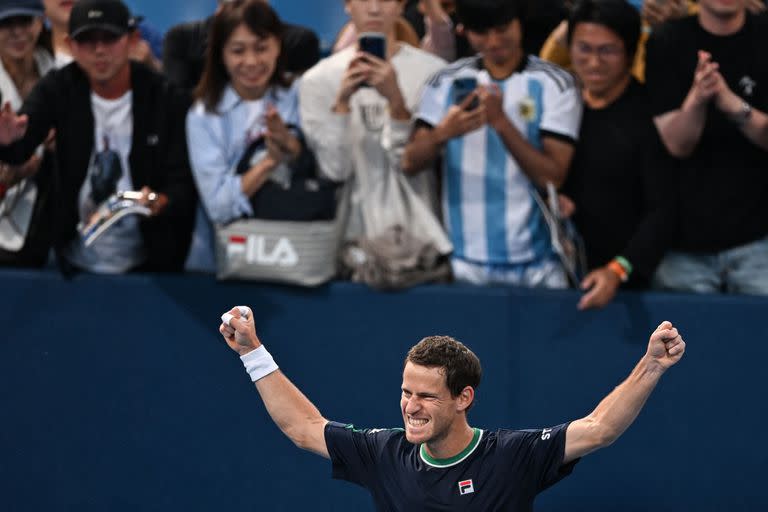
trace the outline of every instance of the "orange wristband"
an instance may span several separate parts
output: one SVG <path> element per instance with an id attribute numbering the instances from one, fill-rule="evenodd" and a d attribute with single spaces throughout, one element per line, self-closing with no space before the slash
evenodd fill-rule
<path id="1" fill-rule="evenodd" d="M 625 268 L 616 260 L 612 260 L 607 266 L 609 270 L 610 270 L 619 277 L 622 282 L 627 282 L 629 276 Z"/>

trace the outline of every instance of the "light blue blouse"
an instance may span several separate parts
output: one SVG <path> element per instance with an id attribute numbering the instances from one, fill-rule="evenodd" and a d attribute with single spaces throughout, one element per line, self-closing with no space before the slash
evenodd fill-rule
<path id="1" fill-rule="evenodd" d="M 186 265 L 187 270 L 209 272 L 215 272 L 215 261 L 213 224 L 225 224 L 242 217 L 251 216 L 253 212 L 248 198 L 241 190 L 241 176 L 236 174 L 236 168 L 249 143 L 266 129 L 264 117 L 268 104 L 275 105 L 284 123 L 300 126 L 297 91 L 295 87 L 287 88 L 273 87 L 259 100 L 242 100 L 231 86 L 227 86 L 215 112 L 208 112 L 200 101 L 196 102 L 188 112 L 186 120 L 187 139 L 191 168 L 201 200 L 201 206 L 198 210 L 192 244 Z"/>

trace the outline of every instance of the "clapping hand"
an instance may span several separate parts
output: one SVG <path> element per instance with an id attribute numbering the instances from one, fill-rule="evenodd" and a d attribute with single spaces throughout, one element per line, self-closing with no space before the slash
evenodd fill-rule
<path id="1" fill-rule="evenodd" d="M 689 95 L 695 105 L 700 106 L 706 104 L 718 95 L 723 84 L 722 76 L 719 72 L 719 64 L 712 61 L 712 55 L 705 51 L 698 51 L 698 62 L 695 70 L 693 83 Z"/>
<path id="2" fill-rule="evenodd" d="M 267 128 L 265 134 L 267 149 L 270 156 L 276 163 L 295 159 L 301 153 L 302 147 L 300 142 L 296 136 L 290 131 L 283 121 L 274 105 L 268 105 L 265 119 Z"/>
<path id="3" fill-rule="evenodd" d="M 737 115 L 742 107 L 743 102 L 742 98 L 732 91 L 720 72 L 718 63 L 712 61 L 711 54 L 705 51 L 699 51 L 698 56 L 698 62 L 695 74 L 694 81 L 690 94 L 697 105 L 702 106 L 710 101 L 714 101 L 717 108 L 721 111 L 730 116 Z"/>

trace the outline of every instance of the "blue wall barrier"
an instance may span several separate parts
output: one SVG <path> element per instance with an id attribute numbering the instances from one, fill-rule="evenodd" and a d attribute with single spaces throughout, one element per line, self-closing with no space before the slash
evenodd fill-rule
<path id="1" fill-rule="evenodd" d="M 320 38 L 322 47 L 326 49 L 331 47 L 337 33 L 348 19 L 344 11 L 344 0 L 271 0 L 271 5 L 275 8 L 282 19 L 290 23 L 303 25 L 315 30 Z M 148 22 L 163 32 L 175 24 L 205 18 L 215 11 L 217 0 L 125 0 L 134 13 L 145 16 Z"/>
<path id="2" fill-rule="evenodd" d="M 312 290 L 244 283 L 219 283 L 202 276 L 80 276 L 69 282 L 55 274 L 2 271 L 0 358 L 0 511 L 131 511 L 372 510 L 364 490 L 330 479 L 330 463 L 295 448 L 273 425 L 235 354 L 231 353 L 217 334 L 219 314 L 234 304 L 252 305 L 262 338 L 283 369 L 329 418 L 368 427 L 398 426 L 400 372 L 405 351 L 425 334 L 450 333 L 471 346 L 483 361 L 485 374 L 470 421 L 481 428 L 549 426 L 585 415 L 628 374 L 645 349 L 649 333 L 664 318 L 676 322 L 689 344 L 685 360 L 666 375 L 635 424 L 614 446 L 583 459 L 572 476 L 539 497 L 537 511 L 752 511 L 768 509 L 765 476 L 768 472 L 768 454 L 761 429 L 767 418 L 763 378 L 768 353 L 765 298 L 625 294 L 603 311 L 578 313 L 576 293 L 433 285 L 395 294 L 377 293 L 357 285 L 338 283 Z"/>

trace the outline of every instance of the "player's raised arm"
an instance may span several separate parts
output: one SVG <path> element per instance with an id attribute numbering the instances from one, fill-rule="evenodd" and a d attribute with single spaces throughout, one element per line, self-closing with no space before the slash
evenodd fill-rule
<path id="1" fill-rule="evenodd" d="M 681 359 L 685 350 L 685 343 L 675 327 L 670 322 L 664 321 L 651 336 L 647 352 L 637 365 L 629 377 L 602 401 L 591 414 L 570 424 L 566 433 L 564 464 L 611 444 L 628 428 L 638 415 L 663 373 Z"/>
<path id="2" fill-rule="evenodd" d="M 301 448 L 329 458 L 324 432 L 325 426 L 328 422 L 302 392 L 280 371 L 269 353 L 261 343 L 256 333 L 253 316 L 248 308 L 239 306 L 222 315 L 221 333 L 229 347 L 240 355 L 271 417 L 283 433 Z"/>

